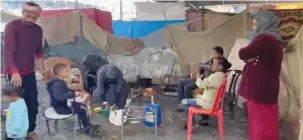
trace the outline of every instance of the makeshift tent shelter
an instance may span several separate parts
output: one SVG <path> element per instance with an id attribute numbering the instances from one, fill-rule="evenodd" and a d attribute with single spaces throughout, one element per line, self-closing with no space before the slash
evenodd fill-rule
<path id="1" fill-rule="evenodd" d="M 199 32 L 204 31 L 215 28 L 216 27 L 219 25 L 220 25 L 232 17 L 235 14 L 225 13 L 219 13 L 210 11 L 202 10 L 191 10 L 186 12 L 186 17 L 187 21 L 188 21 L 186 26 L 187 26 L 188 31 L 195 32 Z"/>
<path id="2" fill-rule="evenodd" d="M 114 33 L 115 36 L 122 37 L 137 38 L 145 36 L 158 30 L 164 27 L 169 25 L 178 23 L 185 22 L 184 20 L 172 20 L 154 21 L 122 21 L 118 20 L 118 21 L 112 21 Z"/>
<path id="3" fill-rule="evenodd" d="M 185 8 L 185 4 L 184 2 L 166 3 L 145 2 L 135 2 L 136 14 L 136 20 L 139 21 L 152 21 L 171 20 L 185 20 L 185 14 L 184 12 Z"/>
<path id="4" fill-rule="evenodd" d="M 19 17 L 15 15 L 2 10 L 1 11 L 1 22 L 8 22 L 19 18 Z"/>
<path id="5" fill-rule="evenodd" d="M 209 59 L 209 55 L 211 52 L 212 47 L 216 46 L 220 46 L 224 48 L 226 54 L 230 54 L 229 53 L 232 47 L 237 38 L 245 37 L 246 32 L 247 16 L 247 11 L 245 11 L 236 15 L 217 27 L 213 29 L 207 30 L 203 32 L 189 32 L 179 28 L 173 25 L 168 27 L 168 31 L 171 38 L 173 49 L 178 56 L 182 67 L 185 71 L 189 72 L 193 65 L 198 62 L 205 62 Z"/>
<path id="6" fill-rule="evenodd" d="M 80 9 L 81 13 L 85 14 L 87 16 L 92 20 L 95 21 L 96 24 L 104 30 L 110 33 L 113 33 L 112 24 L 112 17 L 111 13 L 107 11 L 103 11 L 98 9 L 92 8 L 89 8 L 85 9 Z M 43 10 L 40 15 L 42 17 L 63 16 L 62 15 L 69 13 L 75 12 L 77 10 L 75 9 L 65 9 L 63 10 Z"/>
<path id="7" fill-rule="evenodd" d="M 124 55 L 131 55 L 135 54 L 141 50 L 143 45 L 139 39 L 117 38 L 113 36 L 113 35 L 102 29 L 92 20 L 86 15 L 76 12 L 74 13 L 70 13 L 59 16 L 56 16 L 40 18 L 37 22 L 42 28 L 44 37 L 46 40 L 48 45 L 52 46 L 66 43 L 73 42 L 76 36 L 81 36 L 82 32 L 83 37 L 100 49 L 104 52 L 111 54 Z M 80 21 L 80 16 L 82 17 Z"/>

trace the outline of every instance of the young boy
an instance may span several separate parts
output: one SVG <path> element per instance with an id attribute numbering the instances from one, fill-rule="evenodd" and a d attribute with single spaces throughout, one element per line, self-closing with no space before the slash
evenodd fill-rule
<path id="1" fill-rule="evenodd" d="M 10 140 L 22 140 L 26 138 L 28 129 L 29 127 L 28 112 L 26 104 L 23 98 L 22 97 L 22 92 L 20 88 L 11 84 L 6 84 L 2 89 L 2 93 L 7 99 L 10 103 L 6 119 L 6 129 L 7 139 Z"/>
<path id="2" fill-rule="evenodd" d="M 47 83 L 47 89 L 50 94 L 51 101 L 51 105 L 55 110 L 58 114 L 71 114 L 73 110 L 76 114 L 78 114 L 84 127 L 84 132 L 85 130 L 86 135 L 92 136 L 97 135 L 100 133 L 99 126 L 91 124 L 88 115 L 87 111 L 87 107 L 84 103 L 76 102 L 73 101 L 71 105 L 72 108 L 68 107 L 67 102 L 68 99 L 75 99 L 75 97 L 85 97 L 87 94 L 83 92 L 75 91 L 72 90 L 67 87 L 67 83 L 63 80 L 68 77 L 68 73 L 67 68 L 64 64 L 59 63 L 55 65 L 54 64 L 53 71 L 55 77 L 53 77 L 51 81 Z M 83 101 L 85 102 L 87 99 L 84 98 Z"/>
<path id="3" fill-rule="evenodd" d="M 208 77 L 201 80 L 201 78 L 197 78 L 196 83 L 197 87 L 203 89 L 203 90 L 202 94 L 198 94 L 196 95 L 196 99 L 191 99 L 187 98 L 182 100 L 181 103 L 184 107 L 184 110 L 187 115 L 188 113 L 189 107 L 192 106 L 198 107 L 206 110 L 210 110 L 213 105 L 217 90 L 220 85 L 225 78 L 225 73 L 231 66 L 231 65 L 227 60 L 225 57 L 219 57 L 217 58 L 212 59 L 211 66 L 211 70 L 213 73 Z M 193 118 L 193 130 L 199 126 L 198 122 Z M 187 129 L 187 125 L 186 124 L 185 129 Z M 198 76 L 200 76 L 199 73 Z"/>

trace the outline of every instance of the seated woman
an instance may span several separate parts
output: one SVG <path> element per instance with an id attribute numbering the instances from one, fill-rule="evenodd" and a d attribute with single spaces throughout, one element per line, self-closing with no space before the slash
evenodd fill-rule
<path id="1" fill-rule="evenodd" d="M 218 57 L 220 58 L 216 58 L 212 59 L 211 67 L 211 71 L 213 72 L 210 76 L 202 80 L 199 78 L 197 79 L 195 84 L 200 88 L 204 90 L 203 91 L 195 96 L 196 99 L 192 99 L 188 98 L 182 100 L 181 103 L 184 108 L 185 113 L 188 114 L 189 107 L 192 106 L 202 108 L 200 109 L 210 110 L 213 105 L 217 90 L 220 85 L 224 80 L 225 78 L 225 74 L 231 66 L 231 65 L 225 57 Z M 198 122 L 193 118 L 193 130 L 199 126 Z M 187 129 L 187 125 L 185 125 L 184 129 Z"/>
<path id="2" fill-rule="evenodd" d="M 180 101 L 186 98 L 192 98 L 192 90 L 198 88 L 195 82 L 196 80 L 196 78 L 203 78 L 199 76 L 196 75 L 204 75 L 204 77 L 207 77 L 209 75 L 205 73 L 205 67 L 210 65 L 211 60 L 203 64 L 199 63 L 199 72 L 198 70 L 196 74 L 196 72 L 192 74 L 194 77 L 193 79 L 185 80 L 180 81 L 177 85 L 177 92 L 179 100 L 179 106 L 174 110 L 177 112 L 183 112 L 183 108 L 180 103 L 182 102 Z M 222 57 L 224 54 L 223 48 L 219 46 L 217 46 L 212 49 L 211 58 L 212 59 Z"/>

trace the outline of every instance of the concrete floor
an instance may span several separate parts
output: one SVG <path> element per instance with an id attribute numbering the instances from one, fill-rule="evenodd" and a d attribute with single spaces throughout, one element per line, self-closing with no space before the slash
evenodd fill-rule
<path id="1" fill-rule="evenodd" d="M 160 96 L 160 98 L 157 103 L 161 104 L 162 110 L 162 127 L 158 129 L 158 140 L 185 140 L 186 132 L 182 128 L 184 124 L 184 119 L 185 117 L 183 113 L 176 113 L 172 111 L 176 106 L 177 101 L 175 97 Z M 48 136 L 46 128 L 44 119 L 41 115 L 43 105 L 48 106 L 48 93 L 45 88 L 45 83 L 41 81 L 38 81 L 39 100 L 40 104 L 39 109 L 39 114 L 37 117 L 37 126 L 36 131 L 39 137 L 39 140 L 74 140 L 73 131 L 73 119 L 69 119 L 59 122 L 59 131 L 53 132 L 52 136 Z M 237 121 L 235 120 L 243 120 L 243 114 L 238 112 L 237 119 L 229 119 L 229 117 L 225 116 L 224 126 L 225 140 L 247 140 L 247 122 Z M 77 137 L 78 140 L 92 140 L 96 139 L 100 140 L 120 140 L 120 127 L 115 126 L 111 125 L 107 119 L 98 114 L 95 114 L 91 117 L 92 123 L 101 125 L 104 130 L 106 130 L 102 138 L 91 138 L 84 136 L 80 134 Z M 127 122 L 125 126 L 125 140 L 153 140 L 153 129 L 144 127 L 142 123 L 135 124 Z M 201 127 L 193 133 L 192 140 L 218 140 L 217 122 L 215 118 L 211 118 L 211 126 L 205 127 Z M 1 110 L 8 108 L 8 104 L 2 97 L 1 102 Z M 98 106 L 98 96 L 94 96 L 94 106 Z M 144 103 L 133 103 L 130 105 L 141 105 Z M 4 82 L 2 78 L 2 85 Z"/>

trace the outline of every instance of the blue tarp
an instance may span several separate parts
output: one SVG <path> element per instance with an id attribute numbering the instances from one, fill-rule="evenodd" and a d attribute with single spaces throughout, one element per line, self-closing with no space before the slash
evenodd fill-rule
<path id="1" fill-rule="evenodd" d="M 173 24 L 184 22 L 186 21 L 182 20 L 171 20 L 169 21 L 114 21 L 112 22 L 114 35 L 120 37 L 138 38 L 139 37 L 145 36 L 168 25 Z"/>

